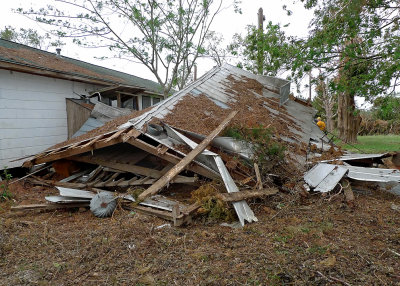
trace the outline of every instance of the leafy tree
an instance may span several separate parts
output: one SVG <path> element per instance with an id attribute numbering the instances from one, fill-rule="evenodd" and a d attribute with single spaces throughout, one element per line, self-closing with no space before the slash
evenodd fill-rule
<path id="1" fill-rule="evenodd" d="M 292 68 L 297 78 L 301 78 L 303 74 L 313 68 L 321 69 L 323 77 L 336 77 L 332 85 L 338 96 L 338 122 L 339 134 L 344 141 L 355 142 L 360 119 L 355 108 L 354 97 L 361 96 L 371 101 L 378 95 L 384 93 L 389 89 L 399 85 L 400 67 L 400 42 L 399 15 L 400 7 L 398 1 L 386 0 L 355 0 L 351 1 L 343 0 L 302 0 L 307 9 L 315 8 L 314 18 L 311 22 L 311 33 L 307 40 L 301 42 L 302 47 L 297 56 Z"/>
<path id="2" fill-rule="evenodd" d="M 230 52 L 234 55 L 240 57 L 240 60 L 237 65 L 255 73 L 275 76 L 281 72 L 289 69 L 291 59 L 295 53 L 296 47 L 292 44 L 292 39 L 286 36 L 279 24 L 273 24 L 270 21 L 263 31 L 251 25 L 247 26 L 247 33 L 244 37 L 239 34 L 234 34 L 233 41 L 229 46 Z M 261 57 L 264 65 L 261 68 L 258 63 Z"/>
<path id="3" fill-rule="evenodd" d="M 397 120 L 400 121 L 400 99 L 399 95 L 390 95 L 388 96 L 379 97 L 374 101 L 373 108 L 373 113 L 375 118 L 378 119 L 389 121 L 393 120 Z"/>
<path id="4" fill-rule="evenodd" d="M 210 31 L 210 33 L 206 36 L 206 40 L 208 44 L 206 48 L 206 51 L 205 56 L 209 57 L 210 58 L 219 66 L 220 66 L 225 62 L 227 57 L 228 57 L 228 50 L 221 47 L 223 40 L 223 36 L 219 33 L 213 32 L 215 31 Z"/>
<path id="5" fill-rule="evenodd" d="M 86 47 L 107 47 L 112 51 L 114 56 L 143 64 L 153 73 L 159 83 L 163 88 L 166 97 L 173 87 L 183 88 L 187 81 L 198 58 L 206 53 L 206 40 L 210 31 L 210 27 L 218 13 L 223 9 L 222 0 L 218 2 L 214 0 L 196 0 L 180 1 L 168 0 L 163 1 L 147 0 L 59 0 L 54 4 L 38 10 L 28 9 L 30 10 L 18 9 L 18 11 L 39 22 L 54 26 L 56 30 L 52 31 L 61 37 L 72 37 L 76 43 Z M 234 4 L 236 9 L 237 0 Z"/>
<path id="6" fill-rule="evenodd" d="M 28 29 L 20 28 L 19 31 L 14 28 L 10 26 L 6 26 L 3 30 L 0 30 L 0 38 L 2 39 L 11 41 L 30 46 L 36 48 L 40 49 L 47 50 L 51 47 L 55 47 L 55 46 L 59 47 L 65 44 L 59 40 L 52 40 L 52 39 L 49 33 L 45 33 L 44 35 L 40 35 L 36 30 L 30 28 Z"/>

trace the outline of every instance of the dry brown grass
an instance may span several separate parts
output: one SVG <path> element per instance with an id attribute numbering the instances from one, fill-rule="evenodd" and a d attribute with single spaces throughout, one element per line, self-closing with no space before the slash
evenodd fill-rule
<path id="1" fill-rule="evenodd" d="M 400 215 L 389 207 L 394 203 L 400 206 L 400 199 L 385 193 L 375 191 L 370 195 L 356 193 L 356 210 L 349 210 L 340 195 L 329 201 L 317 195 L 301 199 L 297 196 L 281 194 L 262 201 L 249 202 L 260 222 L 246 225 L 242 230 L 224 227 L 200 217 L 190 226 L 182 228 L 167 227 L 155 229 L 167 221 L 118 209 L 111 219 L 97 219 L 89 212 L 69 211 L 13 213 L 9 211 L 9 203 L 1 203 L 0 226 L 0 280 L 2 285 L 311 285 L 340 285 L 339 279 L 352 285 L 400 285 L 400 259 L 394 252 L 400 253 Z M 49 190 L 38 193 L 27 190 L 14 191 L 18 203 L 30 196 L 40 198 Z"/>

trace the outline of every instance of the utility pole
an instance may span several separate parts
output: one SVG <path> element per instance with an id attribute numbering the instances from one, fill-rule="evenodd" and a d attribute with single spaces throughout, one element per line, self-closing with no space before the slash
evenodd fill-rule
<path id="1" fill-rule="evenodd" d="M 265 20 L 265 16 L 263 14 L 263 9 L 261 8 L 259 8 L 258 12 L 257 16 L 258 14 L 258 28 L 259 30 L 263 30 L 263 23 Z"/>
<path id="2" fill-rule="evenodd" d="M 194 65 L 194 81 L 197 80 L 197 65 Z"/>
<path id="3" fill-rule="evenodd" d="M 264 56 L 263 45 L 263 22 L 265 21 L 265 17 L 263 14 L 263 9 L 261 8 L 259 8 L 258 13 L 258 23 L 257 52 L 257 67 L 258 73 L 262 75 L 263 73 Z"/>

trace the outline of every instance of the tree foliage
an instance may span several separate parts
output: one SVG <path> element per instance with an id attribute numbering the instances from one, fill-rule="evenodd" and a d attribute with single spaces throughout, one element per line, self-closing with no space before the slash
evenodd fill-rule
<path id="1" fill-rule="evenodd" d="M 322 70 L 325 77 L 341 73 L 342 77 L 335 82 L 335 89 L 339 92 L 346 92 L 356 96 L 361 96 L 369 100 L 393 87 L 398 86 L 400 73 L 400 32 L 399 25 L 400 5 L 398 1 L 386 0 L 355 0 L 351 1 L 343 0 L 302 0 L 306 8 L 315 9 L 314 17 L 310 24 L 311 28 L 310 38 L 302 42 L 302 48 L 293 66 L 293 70 L 297 73 L 297 77 L 301 77 L 305 72 L 313 68 L 318 68 Z"/>
<path id="2" fill-rule="evenodd" d="M 182 88 L 186 83 L 198 58 L 206 53 L 206 39 L 210 32 L 210 27 L 215 17 L 222 10 L 222 0 L 197 0 L 177 1 L 171 0 L 159 1 L 151 0 L 147 1 L 141 0 L 57 0 L 54 4 L 38 10 L 28 9 L 30 10 L 19 9 L 18 11 L 39 22 L 54 26 L 56 30 L 52 31 L 61 37 L 72 37 L 77 44 L 87 47 L 108 47 L 115 57 L 141 63 L 151 71 L 162 86 L 166 96 L 173 87 Z"/>
<path id="3" fill-rule="evenodd" d="M 377 119 L 389 121 L 396 120 L 400 121 L 400 99 L 399 95 L 389 95 L 387 96 L 380 97 L 376 99 L 375 99 L 373 107 L 373 112 L 375 119 Z"/>
<path id="4" fill-rule="evenodd" d="M 263 31 L 252 25 L 247 26 L 247 33 L 244 37 L 239 34 L 235 34 L 233 38 L 233 42 L 229 45 L 229 49 L 232 54 L 239 57 L 238 66 L 255 73 L 275 76 L 281 72 L 290 69 L 291 59 L 296 52 L 296 49 L 291 38 L 286 36 L 285 32 L 281 28 L 279 24 L 274 24 L 270 21 Z M 262 68 L 259 67 L 260 56 L 261 54 L 263 64 Z"/>
<path id="5" fill-rule="evenodd" d="M 2 39 L 11 41 L 30 46 L 36 48 L 40 49 L 47 50 L 51 47 L 57 47 L 65 45 L 61 40 L 53 40 L 50 34 L 46 33 L 42 35 L 35 30 L 30 28 L 29 29 L 21 28 L 18 30 L 11 26 L 7 26 L 2 30 L 0 30 L 0 38 Z"/>

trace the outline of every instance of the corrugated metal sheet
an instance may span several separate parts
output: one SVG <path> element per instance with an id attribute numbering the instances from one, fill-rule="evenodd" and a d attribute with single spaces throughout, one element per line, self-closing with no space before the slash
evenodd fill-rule
<path id="1" fill-rule="evenodd" d="M 88 119 L 81 127 L 72 137 L 73 138 L 77 137 L 86 133 L 92 130 L 104 125 L 104 123 L 94 118 L 89 117 Z"/>
<path id="2" fill-rule="evenodd" d="M 345 161 L 357 160 L 370 159 L 378 159 L 388 157 L 392 155 L 389 153 L 382 153 L 380 154 L 346 154 L 338 158 L 330 160 L 327 160 L 321 161 L 321 163 L 330 162 L 338 160 Z"/>
<path id="3" fill-rule="evenodd" d="M 363 181 L 380 182 L 400 182 L 400 171 L 395 169 L 368 168 L 364 167 L 347 166 L 343 166 L 349 170 L 348 177 L 352 179 Z"/>
<path id="4" fill-rule="evenodd" d="M 290 82 L 280 79 L 271 77 L 259 76 L 230 65 L 226 64 L 222 66 L 214 68 L 199 79 L 177 93 L 163 101 L 163 104 L 153 107 L 152 109 L 138 117 L 131 119 L 128 123 L 121 126 L 120 128 L 124 128 L 131 125 L 140 130 L 153 118 L 157 118 L 161 120 L 173 110 L 176 104 L 183 100 L 188 96 L 195 97 L 201 94 L 206 96 L 223 108 L 230 108 L 227 103 L 236 101 L 235 97 L 238 96 L 229 91 L 232 87 L 232 83 L 227 77 L 232 77 L 240 81 L 244 80 L 242 76 L 252 79 L 257 80 L 264 85 L 263 98 L 268 98 L 281 99 L 279 92 L 281 87 L 289 88 Z M 296 139 L 280 137 L 285 141 L 297 144 L 301 143 L 308 144 L 311 136 L 317 139 L 322 137 L 323 133 L 317 128 L 313 128 L 314 123 L 313 118 L 315 111 L 311 108 L 290 100 L 285 102 L 285 108 L 287 112 L 293 119 L 296 125 L 292 127 L 288 125 L 288 129 L 295 135 Z M 270 112 L 270 116 L 274 116 L 279 117 L 281 113 L 277 108 L 265 101 L 264 107 Z M 302 165 L 305 163 L 305 156 L 290 154 L 293 158 Z M 255 97 L 260 97 L 260 95 L 254 93 Z M 277 93 L 273 92 L 275 89 Z"/>
<path id="5" fill-rule="evenodd" d="M 311 187 L 316 189 L 314 191 L 327 192 L 333 189 L 343 176 L 347 173 L 347 177 L 356 180 L 361 181 L 383 183 L 395 183 L 396 186 L 400 181 L 400 171 L 395 169 L 368 168 L 366 167 L 358 167 L 347 165 L 336 165 L 323 163 L 319 163 L 304 175 L 304 181 Z"/>
<path id="6" fill-rule="evenodd" d="M 305 174 L 304 179 L 305 181 L 310 187 L 315 188 L 314 191 L 321 192 L 328 192 L 333 190 L 338 183 L 342 178 L 348 171 L 345 167 L 334 165 L 320 163 L 314 166 L 310 171 Z"/>

